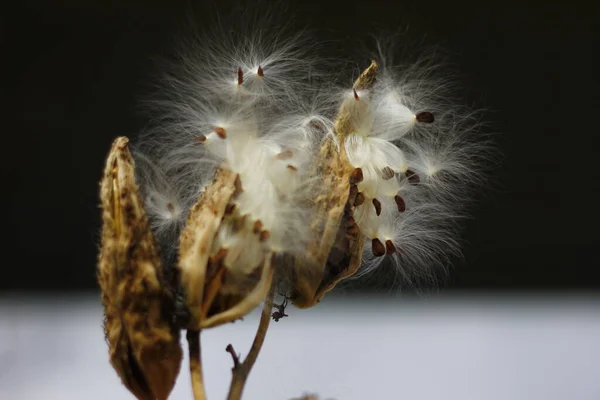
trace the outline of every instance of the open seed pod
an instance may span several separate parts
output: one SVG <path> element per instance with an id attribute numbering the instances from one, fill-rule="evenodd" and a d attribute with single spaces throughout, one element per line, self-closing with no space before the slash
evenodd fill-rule
<path id="1" fill-rule="evenodd" d="M 173 324 L 174 299 L 164 276 L 158 250 L 150 228 L 134 176 L 134 164 L 128 148 L 128 138 L 120 137 L 114 141 L 106 162 L 105 172 L 101 182 L 102 236 L 98 267 L 98 279 L 102 292 L 102 300 L 105 311 L 105 332 L 109 347 L 110 360 L 125 386 L 140 400 L 166 399 L 172 390 L 179 371 L 182 355 L 179 340 L 179 331 Z"/>
<path id="2" fill-rule="evenodd" d="M 344 101 L 335 120 L 334 130 L 335 138 L 327 137 L 321 147 L 314 172 L 314 176 L 320 176 L 324 181 L 314 199 L 314 212 L 310 223 L 314 238 L 309 244 L 307 257 L 302 259 L 296 258 L 293 263 L 294 277 L 290 297 L 295 306 L 306 309 L 314 305 L 341 280 L 354 274 L 360 266 L 364 239 L 354 219 L 353 208 L 361 202 L 361 196 L 356 185 L 362 180 L 362 171 L 358 168 L 353 168 L 349 163 L 343 143 L 345 138 L 354 131 L 351 115 L 354 108 L 361 106 L 358 91 L 368 89 L 374 84 L 378 71 L 378 65 L 373 61 L 356 80 L 353 87 L 353 98 Z M 303 271 L 317 271 L 309 274 Z M 304 263 L 312 263 L 309 268 Z"/>
<path id="3" fill-rule="evenodd" d="M 186 304 L 191 317 L 186 327 L 197 330 L 219 325 L 239 319 L 257 306 L 267 293 L 271 285 L 273 274 L 271 263 L 272 254 L 262 243 L 269 238 L 269 232 L 262 229 L 261 221 L 253 221 L 249 214 L 241 215 L 235 206 L 234 200 L 243 190 L 239 175 L 226 168 L 219 168 L 212 183 L 205 188 L 198 201 L 192 208 L 188 217 L 186 226 L 180 238 L 180 261 L 178 266 Z"/>

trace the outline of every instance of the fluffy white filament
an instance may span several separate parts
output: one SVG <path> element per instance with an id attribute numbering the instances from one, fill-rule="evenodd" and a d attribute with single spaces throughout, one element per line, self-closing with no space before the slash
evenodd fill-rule
<path id="1" fill-rule="evenodd" d="M 155 230 L 159 232 L 176 231 L 188 210 L 212 178 L 217 168 L 226 167 L 239 174 L 243 191 L 235 200 L 235 217 L 245 216 L 242 226 L 233 226 L 230 218 L 226 218 L 214 244 L 214 252 L 221 248 L 228 248 L 226 265 L 250 268 L 260 261 L 264 251 L 301 254 L 311 233 L 309 225 L 312 187 L 321 183 L 320 177 L 310 177 L 310 169 L 324 135 L 334 135 L 333 124 L 336 110 L 341 106 L 351 110 L 352 133 L 337 144 L 346 151 L 351 166 L 362 169 L 363 179 L 358 185 L 360 201 L 355 204 L 355 219 L 365 239 L 364 262 L 359 275 L 369 274 L 388 259 L 404 282 L 412 282 L 446 266 L 449 256 L 459 254 L 456 220 L 462 215 L 471 188 L 481 182 L 480 164 L 487 156 L 487 142 L 476 135 L 477 120 L 472 113 L 463 111 L 446 97 L 448 86 L 445 81 L 434 79 L 435 65 L 418 64 L 397 68 L 381 57 L 379 78 L 371 89 L 354 91 L 333 86 L 336 80 L 316 70 L 317 61 L 309 44 L 298 36 L 287 39 L 259 32 L 255 35 L 217 36 L 188 46 L 171 69 L 162 76 L 160 92 L 152 102 L 154 127 L 142 138 L 136 158 L 145 172 L 141 173 L 146 205 Z M 261 247 L 253 246 L 253 235 L 265 231 Z M 170 245 L 175 249 L 178 243 L 170 237 Z"/>

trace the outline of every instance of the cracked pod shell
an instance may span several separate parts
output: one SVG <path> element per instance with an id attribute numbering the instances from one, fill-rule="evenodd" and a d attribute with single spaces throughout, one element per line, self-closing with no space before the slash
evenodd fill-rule
<path id="1" fill-rule="evenodd" d="M 247 264 L 236 262 L 244 257 L 245 252 L 261 248 L 261 244 L 268 232 L 254 229 L 248 225 L 252 222 L 244 215 L 240 215 L 232 202 L 243 189 L 238 174 L 221 167 L 216 173 L 212 183 L 207 186 L 191 210 L 180 238 L 180 258 L 178 267 L 186 305 L 191 316 L 187 324 L 189 329 L 204 329 L 240 319 L 260 303 L 270 288 L 273 276 L 273 269 L 271 265 L 272 252 L 262 252 Z M 228 229 L 235 233 L 253 229 L 252 235 L 248 239 L 247 246 L 235 245 L 227 247 L 217 245 L 216 237 L 221 229 Z"/>
<path id="2" fill-rule="evenodd" d="M 107 159 L 100 192 L 102 213 L 102 235 L 98 267 L 98 281 L 101 288 L 105 317 L 104 330 L 109 347 L 110 361 L 125 386 L 140 400 L 165 399 L 169 396 L 179 372 L 182 354 L 179 342 L 179 330 L 174 325 L 173 319 L 174 299 L 164 276 L 159 253 L 152 235 L 134 176 L 134 163 L 128 148 L 128 138 L 120 137 L 114 141 Z"/>
<path id="3" fill-rule="evenodd" d="M 362 170 L 353 168 L 349 163 L 344 146 L 340 145 L 353 130 L 350 114 L 352 105 L 343 102 L 336 118 L 334 128 L 334 137 L 328 135 L 321 147 L 315 169 L 314 175 L 324 180 L 314 200 L 314 212 L 311 224 L 314 239 L 309 244 L 307 258 L 297 258 L 292 262 L 293 277 L 290 297 L 294 305 L 300 308 L 312 307 L 340 281 L 356 273 L 361 264 L 364 239 L 354 219 L 353 209 L 360 197 L 356 184 L 362 180 Z M 360 101 L 356 91 L 371 88 L 375 82 L 378 71 L 377 65 L 373 60 L 369 67 L 358 77 L 353 86 L 354 100 Z M 315 271 L 309 275 L 303 271 Z M 310 267 L 305 266 L 310 263 Z"/>

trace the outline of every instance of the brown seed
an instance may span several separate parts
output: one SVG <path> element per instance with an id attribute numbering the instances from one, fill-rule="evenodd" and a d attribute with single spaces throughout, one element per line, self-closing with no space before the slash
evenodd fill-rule
<path id="1" fill-rule="evenodd" d="M 215 133 L 222 139 L 226 139 L 227 136 L 226 131 L 223 127 L 215 127 Z"/>
<path id="2" fill-rule="evenodd" d="M 244 191 L 239 174 L 236 177 L 235 182 L 234 180 L 235 191 L 233 195 L 233 197 L 236 197 L 240 193 Z"/>
<path id="3" fill-rule="evenodd" d="M 253 227 L 253 233 L 257 233 L 261 232 L 262 228 L 263 225 L 261 220 L 256 220 Z"/>
<path id="4" fill-rule="evenodd" d="M 239 219 L 234 219 L 232 226 L 232 231 L 235 233 L 241 230 L 246 224 L 247 214 L 243 214 Z"/>
<path id="5" fill-rule="evenodd" d="M 231 215 L 234 211 L 236 207 L 236 205 L 232 203 L 230 203 L 226 206 L 225 211 L 225 215 Z"/>
<path id="6" fill-rule="evenodd" d="M 433 114 L 430 112 L 421 112 L 415 115 L 418 122 L 425 123 L 433 123 L 435 119 Z"/>
<path id="7" fill-rule="evenodd" d="M 384 245 L 378 238 L 374 238 L 373 240 L 372 238 L 372 251 L 374 255 L 374 256 L 379 257 L 385 255 L 386 250 Z"/>
<path id="8" fill-rule="evenodd" d="M 167 210 L 171 213 L 175 212 L 174 211 L 174 205 L 172 203 L 168 203 L 167 206 Z"/>
<path id="9" fill-rule="evenodd" d="M 262 66 L 259 65 L 258 67 L 257 74 L 259 77 L 263 77 L 264 76 L 264 72 Z"/>
<path id="10" fill-rule="evenodd" d="M 355 222 L 354 225 L 350 226 L 347 227 L 346 232 L 347 234 L 351 235 L 355 235 L 359 233 L 360 232 L 360 228 L 359 227 Z"/>
<path id="11" fill-rule="evenodd" d="M 265 230 L 260 233 L 259 241 L 260 240 L 262 242 L 268 240 L 270 237 L 270 232 L 266 230 Z"/>
<path id="12" fill-rule="evenodd" d="M 382 177 L 384 180 L 388 180 L 394 177 L 395 176 L 395 172 L 388 166 L 387 166 L 382 169 Z"/>
<path id="13" fill-rule="evenodd" d="M 344 223 L 346 227 L 350 227 L 356 225 L 356 221 L 352 218 L 348 218 L 344 220 Z"/>
<path id="14" fill-rule="evenodd" d="M 392 241 L 390 240 L 386 240 L 385 245 L 387 254 L 393 254 L 396 252 L 396 248 Z"/>
<path id="15" fill-rule="evenodd" d="M 358 94 L 355 89 L 353 89 L 353 93 L 355 100 L 359 100 L 359 98 Z"/>
<path id="16" fill-rule="evenodd" d="M 355 199 L 354 204 L 355 207 L 359 206 L 363 204 L 365 200 L 365 197 L 363 193 L 361 192 L 360 192 L 356 195 Z"/>
<path id="17" fill-rule="evenodd" d="M 379 200 L 375 198 L 373 198 L 372 202 L 375 208 L 376 214 L 378 216 L 380 216 L 381 212 L 381 204 Z"/>
<path id="18" fill-rule="evenodd" d="M 198 143 L 204 143 L 206 140 L 207 139 L 205 135 L 199 135 L 196 139 Z"/>
<path id="19" fill-rule="evenodd" d="M 293 153 L 291 150 L 288 150 L 281 152 L 276 155 L 276 158 L 280 160 L 284 160 L 289 159 L 293 157 Z"/>
<path id="20" fill-rule="evenodd" d="M 355 168 L 350 177 L 350 182 L 351 184 L 355 184 L 363 181 L 363 173 L 361 168 Z"/>
<path id="21" fill-rule="evenodd" d="M 405 175 L 408 179 L 410 184 L 416 184 L 420 183 L 420 177 L 413 171 L 409 169 L 407 171 L 406 169 Z"/>
<path id="22" fill-rule="evenodd" d="M 238 67 L 237 72 L 238 85 L 242 85 L 243 83 L 243 72 L 241 68 L 242 67 Z"/>
<path id="23" fill-rule="evenodd" d="M 297 167 L 288 164 L 287 167 L 289 169 L 293 171 L 297 171 L 298 170 Z"/>
<path id="24" fill-rule="evenodd" d="M 347 202 L 344 207 L 344 216 L 349 217 L 353 217 L 354 213 L 353 206 L 348 202 Z"/>
<path id="25" fill-rule="evenodd" d="M 406 204 L 404 200 L 400 195 L 396 194 L 394 198 L 395 201 L 397 205 L 398 211 L 401 213 L 405 211 L 406 209 Z"/>
<path id="26" fill-rule="evenodd" d="M 210 257 L 209 262 L 214 265 L 220 265 L 227 255 L 228 251 L 227 249 L 221 248 L 216 254 Z"/>

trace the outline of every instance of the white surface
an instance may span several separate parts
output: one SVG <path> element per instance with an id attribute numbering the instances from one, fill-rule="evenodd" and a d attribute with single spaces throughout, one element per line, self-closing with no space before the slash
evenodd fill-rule
<path id="1" fill-rule="evenodd" d="M 588 298 L 501 299 L 463 298 L 414 301 L 381 299 L 369 295 L 350 298 L 328 296 L 322 304 L 310 310 L 289 309 L 290 317 L 272 324 L 262 351 L 245 391 L 245 399 L 282 400 L 316 392 L 323 399 L 352 400 L 387 399 L 414 399 L 507 400 L 600 399 L 600 301 Z M 98 296 L 36 299 L 0 297 L 0 400 L 36 399 L 53 400 L 133 399 L 110 366 L 101 326 L 102 318 Z M 251 343 L 257 323 L 257 310 L 243 321 L 202 333 L 203 361 L 209 400 L 224 399 L 230 379 L 231 358 L 223 349 L 231 342 L 243 356 Z M 172 394 L 171 399 L 191 399 L 188 366 L 185 359 L 178 382 Z"/>

